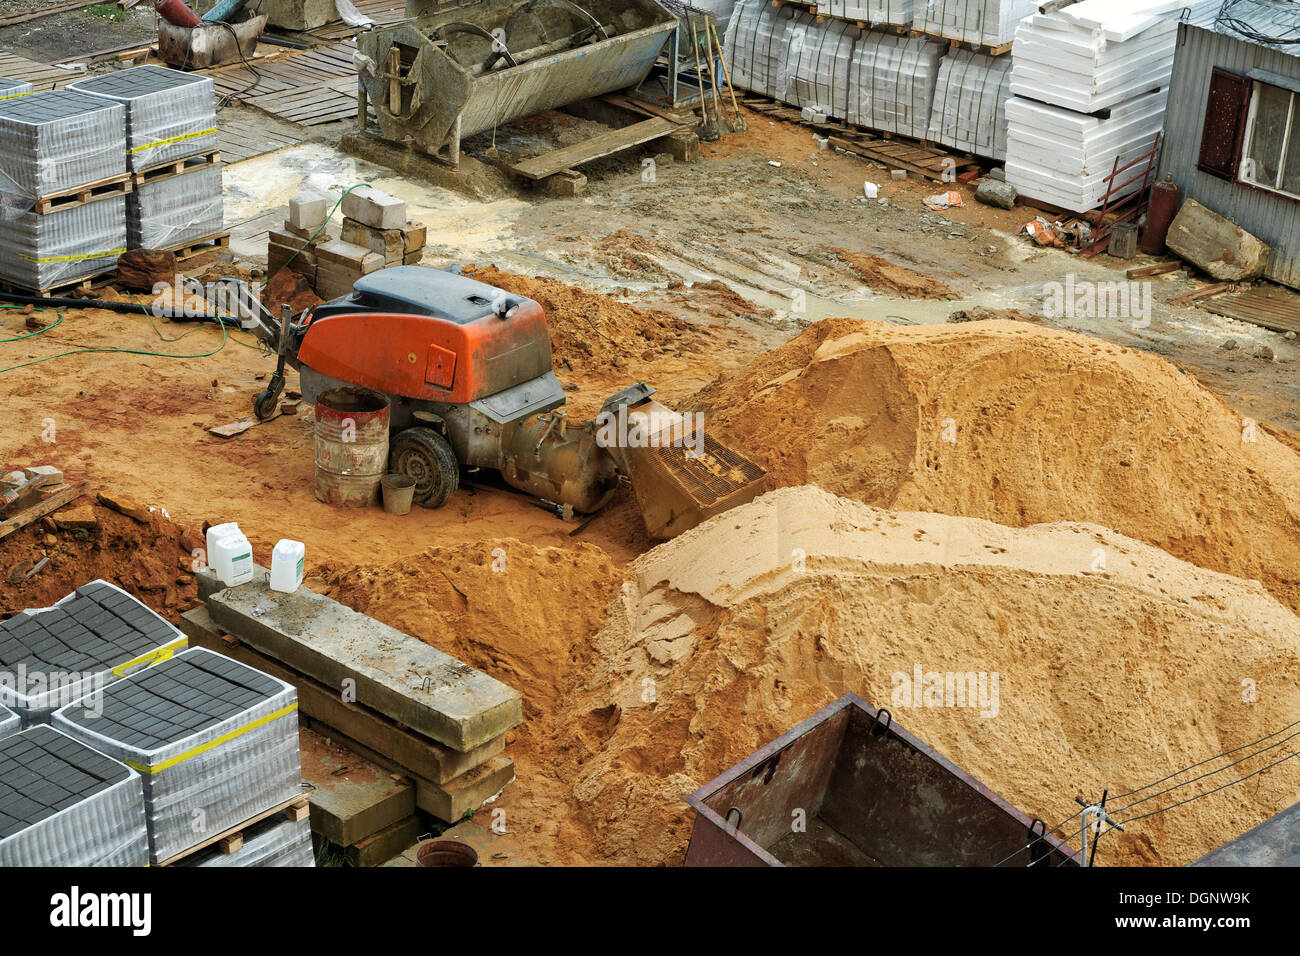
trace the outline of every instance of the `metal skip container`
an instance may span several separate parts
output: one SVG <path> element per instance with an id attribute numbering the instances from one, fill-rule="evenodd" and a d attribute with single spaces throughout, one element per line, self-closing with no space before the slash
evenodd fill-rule
<path id="1" fill-rule="evenodd" d="M 654 0 L 484 0 L 440 13 L 429 11 L 431 0 L 408 0 L 407 13 L 415 19 L 361 33 L 357 38 L 361 86 L 375 111 L 383 138 L 409 143 L 440 159 L 457 164 L 461 139 L 523 117 L 639 84 L 648 75 L 662 47 L 677 26 L 677 18 Z"/>
<path id="2" fill-rule="evenodd" d="M 328 390 L 318 395 L 315 407 L 315 494 L 319 501 L 341 507 L 369 507 L 376 503 L 382 477 L 388 470 L 390 404 L 386 396 L 368 389 L 346 386 Z"/>

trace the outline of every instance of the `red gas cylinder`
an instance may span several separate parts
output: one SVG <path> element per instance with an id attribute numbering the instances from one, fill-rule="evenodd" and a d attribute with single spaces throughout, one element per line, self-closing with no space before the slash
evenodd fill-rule
<path id="1" fill-rule="evenodd" d="M 1178 186 L 1173 183 L 1168 175 L 1165 180 L 1153 185 L 1146 217 L 1146 224 L 1140 243 L 1141 252 L 1155 257 L 1164 254 L 1166 250 L 1166 239 L 1169 227 L 1179 208 L 1181 192 Z"/>
<path id="2" fill-rule="evenodd" d="M 155 5 L 158 14 L 169 23 L 175 26 L 185 28 L 191 28 L 199 26 L 202 21 L 191 9 L 184 0 L 156 0 Z"/>

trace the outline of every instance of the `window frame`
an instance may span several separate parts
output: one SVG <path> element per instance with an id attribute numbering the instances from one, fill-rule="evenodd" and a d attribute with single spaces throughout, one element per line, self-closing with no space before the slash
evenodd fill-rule
<path id="1" fill-rule="evenodd" d="M 1300 136 L 1300 125 L 1297 121 L 1297 113 L 1300 106 L 1300 95 L 1296 91 L 1260 80 L 1252 77 L 1249 104 L 1242 139 L 1241 154 L 1238 164 L 1236 181 L 1244 185 L 1300 202 L 1300 194 L 1282 188 L 1280 184 L 1284 181 L 1287 174 L 1288 151 L 1294 137 Z M 1289 98 L 1287 110 L 1286 126 L 1280 146 L 1277 175 L 1273 183 L 1262 182 L 1248 174 L 1248 164 L 1253 164 L 1257 170 L 1260 164 L 1250 156 L 1262 93 L 1261 88 L 1266 86 L 1287 94 Z"/>

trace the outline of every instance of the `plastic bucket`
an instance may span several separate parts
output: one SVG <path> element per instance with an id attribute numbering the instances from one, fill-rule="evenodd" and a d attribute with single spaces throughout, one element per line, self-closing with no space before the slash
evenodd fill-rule
<path id="1" fill-rule="evenodd" d="M 387 472 L 390 406 L 386 395 L 364 388 L 347 386 L 328 390 L 318 395 L 315 407 L 315 494 L 320 501 L 340 507 L 368 507 L 377 502 L 381 477 Z"/>
<path id="2" fill-rule="evenodd" d="M 388 473 L 381 478 L 382 501 L 385 512 L 396 515 L 406 515 L 411 511 L 416 484 L 415 479 L 403 474 Z"/>
<path id="3" fill-rule="evenodd" d="M 432 840 L 421 845 L 417 852 L 417 862 L 420 867 L 475 867 L 478 863 L 478 855 L 473 847 L 455 840 Z"/>

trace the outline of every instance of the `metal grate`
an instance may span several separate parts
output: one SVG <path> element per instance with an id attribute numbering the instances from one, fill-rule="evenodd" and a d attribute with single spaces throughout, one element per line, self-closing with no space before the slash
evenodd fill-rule
<path id="1" fill-rule="evenodd" d="M 734 451 L 705 436 L 703 454 L 691 456 L 684 444 L 655 448 L 652 456 L 690 497 L 702 507 L 706 507 L 736 492 L 764 474 L 763 469 Z"/>

